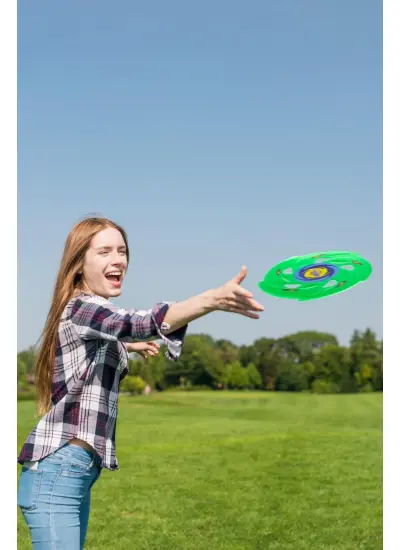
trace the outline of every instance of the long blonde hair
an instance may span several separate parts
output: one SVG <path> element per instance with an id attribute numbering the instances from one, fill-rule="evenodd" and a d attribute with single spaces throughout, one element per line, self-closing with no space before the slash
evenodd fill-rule
<path id="1" fill-rule="evenodd" d="M 123 228 L 110 220 L 99 217 L 91 217 L 77 223 L 67 237 L 61 262 L 56 281 L 51 305 L 41 338 L 42 341 L 36 361 L 35 366 L 36 397 L 38 414 L 42 415 L 47 413 L 51 407 L 51 393 L 52 381 L 58 335 L 59 322 L 64 309 L 77 290 L 81 289 L 82 283 L 82 269 L 85 255 L 94 236 L 101 231 L 108 228 L 118 229 L 124 239 L 127 251 L 127 258 L 129 263 L 129 252 L 127 236 Z"/>

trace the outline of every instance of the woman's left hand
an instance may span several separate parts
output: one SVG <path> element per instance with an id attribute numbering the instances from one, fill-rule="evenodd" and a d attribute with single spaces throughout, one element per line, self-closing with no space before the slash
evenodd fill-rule
<path id="1" fill-rule="evenodd" d="M 159 344 L 154 341 L 149 342 L 125 343 L 128 353 L 136 353 L 140 355 L 146 360 L 149 356 L 153 356 L 157 355 L 160 347 Z"/>

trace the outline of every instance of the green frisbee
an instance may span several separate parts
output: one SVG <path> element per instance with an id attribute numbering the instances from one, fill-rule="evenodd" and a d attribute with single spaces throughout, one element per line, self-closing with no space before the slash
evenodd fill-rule
<path id="1" fill-rule="evenodd" d="M 258 285 L 261 290 L 276 297 L 304 301 L 322 298 L 342 292 L 368 279 L 372 272 L 372 267 L 369 262 L 356 253 L 341 251 L 331 251 L 320 253 L 315 253 L 286 259 L 272 268 Z"/>

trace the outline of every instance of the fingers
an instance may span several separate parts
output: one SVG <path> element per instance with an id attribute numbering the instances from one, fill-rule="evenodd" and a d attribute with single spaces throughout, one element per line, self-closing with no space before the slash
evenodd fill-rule
<path id="1" fill-rule="evenodd" d="M 263 311 L 264 307 L 255 300 L 254 301 L 252 293 L 240 287 L 233 288 L 233 298 L 239 303 L 248 306 L 256 311 Z"/>
<path id="2" fill-rule="evenodd" d="M 264 311 L 264 306 L 263 306 L 256 301 L 256 300 L 248 298 L 243 298 L 240 296 L 236 296 L 233 300 L 235 304 L 236 307 L 240 307 L 244 308 L 248 310 L 257 311 Z"/>
<path id="3" fill-rule="evenodd" d="M 265 308 L 253 300 L 241 300 L 237 298 L 233 298 L 226 301 L 226 308 L 223 308 L 227 311 L 231 311 L 233 309 L 244 312 L 245 311 L 254 313 L 263 311 Z"/>
<path id="4" fill-rule="evenodd" d="M 149 345 L 153 346 L 158 349 L 160 348 L 160 345 L 155 341 L 151 341 L 150 343 L 149 341 Z"/>
<path id="5" fill-rule="evenodd" d="M 259 315 L 255 313 L 239 307 L 232 306 L 227 309 L 230 312 L 239 314 L 245 316 L 249 318 L 255 319 L 259 319 Z"/>
<path id="6" fill-rule="evenodd" d="M 148 350 L 149 350 L 153 351 L 158 352 L 158 351 L 160 347 L 158 343 L 154 342 L 148 342 L 147 344 Z"/>
<path id="7" fill-rule="evenodd" d="M 148 341 L 146 351 L 145 349 L 146 356 L 147 358 L 147 354 L 150 356 L 156 356 L 158 353 L 160 346 L 157 342 L 149 342 Z"/>
<path id="8" fill-rule="evenodd" d="M 251 292 L 244 288 L 236 284 L 234 284 L 232 290 L 233 293 L 239 296 L 247 297 L 248 298 L 252 298 L 253 296 L 253 294 Z"/>
<path id="9" fill-rule="evenodd" d="M 260 316 L 256 313 L 264 311 L 264 307 L 255 300 L 253 298 L 253 294 L 246 289 L 240 286 L 247 274 L 247 270 L 246 266 L 242 266 L 240 273 L 219 288 L 217 292 L 217 305 L 216 309 L 237 313 L 253 319 L 258 319 Z"/>
<path id="10" fill-rule="evenodd" d="M 240 285 L 246 276 L 247 274 L 247 268 L 246 266 L 242 266 L 240 273 L 233 278 L 232 281 L 233 281 L 237 284 Z"/>
<path id="11" fill-rule="evenodd" d="M 142 348 L 143 349 L 135 349 L 135 352 L 142 356 L 145 360 L 146 359 L 150 356 L 155 356 L 158 354 L 160 346 L 157 342 L 145 342 L 141 344 Z"/>
<path id="12" fill-rule="evenodd" d="M 253 298 L 253 294 L 249 291 L 239 286 L 235 285 L 232 290 L 233 298 L 235 300 L 241 305 L 247 306 L 247 309 L 251 309 L 257 311 L 263 311 L 264 307 L 255 300 Z"/>

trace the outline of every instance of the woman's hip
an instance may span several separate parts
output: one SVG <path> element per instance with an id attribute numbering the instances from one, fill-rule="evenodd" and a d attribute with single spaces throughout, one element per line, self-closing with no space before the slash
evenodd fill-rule
<path id="1" fill-rule="evenodd" d="M 18 491 L 18 504 L 23 511 L 33 511 L 38 508 L 39 504 L 43 506 L 55 506 L 59 500 L 64 505 L 79 503 L 87 494 L 99 477 L 101 472 L 100 461 L 97 456 L 82 448 L 74 445 L 66 445 L 39 461 L 24 464 L 20 475 Z"/>

